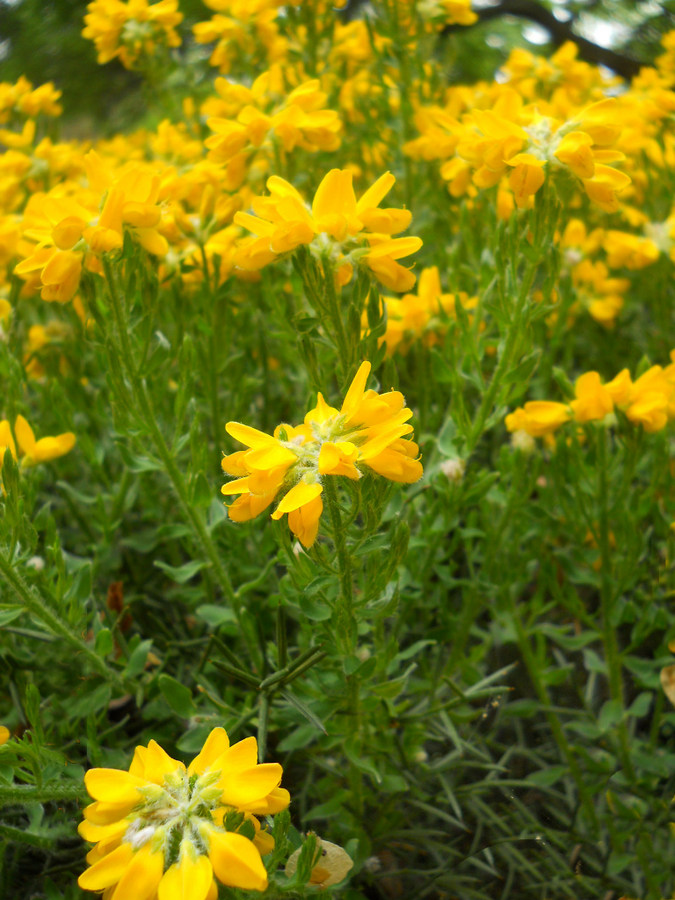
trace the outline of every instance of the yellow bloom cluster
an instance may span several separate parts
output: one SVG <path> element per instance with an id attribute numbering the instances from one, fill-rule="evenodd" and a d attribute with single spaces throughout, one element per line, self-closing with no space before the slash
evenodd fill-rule
<path id="1" fill-rule="evenodd" d="M 30 287 L 41 290 L 42 300 L 68 302 L 78 289 L 84 258 L 90 271 L 100 271 L 100 263 L 96 258 L 98 254 L 121 249 L 125 231 L 150 253 L 161 257 L 169 250 L 166 240 L 157 230 L 162 213 L 157 204 L 160 178 L 147 167 L 137 164 L 125 167 L 120 174 L 113 175 L 93 150 L 84 159 L 93 191 L 80 190 L 68 197 L 59 189 L 46 194 L 36 193 L 31 196 L 24 212 L 24 237 L 30 242 L 26 256 L 15 268 L 15 273 L 29 282 Z M 99 212 L 100 197 L 106 197 Z"/>
<path id="2" fill-rule="evenodd" d="M 531 401 L 507 416 L 505 421 L 509 432 L 523 432 L 532 437 L 543 437 L 551 435 L 567 422 L 573 421 L 580 424 L 602 421 L 619 411 L 634 425 L 640 426 L 648 433 L 660 431 L 675 417 L 675 349 L 671 353 L 671 363 L 665 367 L 654 365 L 633 381 L 628 369 L 624 369 L 610 381 L 603 384 L 599 374 L 593 370 L 584 374 L 575 381 L 575 398 L 568 403 L 549 401 Z"/>
<path id="3" fill-rule="evenodd" d="M 478 297 L 469 297 L 464 291 L 456 295 L 452 293 L 443 293 L 441 285 L 438 267 L 434 266 L 421 270 L 416 294 L 406 294 L 400 298 L 383 297 L 382 301 L 386 308 L 387 319 L 386 332 L 379 342 L 387 344 L 387 353 L 391 354 L 398 350 L 405 353 L 413 343 L 420 340 L 427 346 L 432 346 L 440 341 L 442 335 L 447 329 L 447 323 L 456 318 L 456 306 L 458 302 L 468 311 L 477 308 Z"/>
<path id="4" fill-rule="evenodd" d="M 408 228 L 412 217 L 410 211 L 392 208 L 380 209 L 379 205 L 396 181 L 390 173 L 383 174 L 357 201 L 352 184 L 352 171 L 333 169 L 322 179 L 309 209 L 301 195 L 291 184 L 277 176 L 272 176 L 266 183 L 271 196 L 254 198 L 252 205 L 255 215 L 238 211 L 233 221 L 252 232 L 256 236 L 241 243 L 235 258 L 236 265 L 244 269 L 259 269 L 302 245 L 308 246 L 311 253 L 319 259 L 328 261 L 336 270 L 339 283 L 343 284 L 351 279 L 354 263 L 362 261 L 386 287 L 399 291 L 409 290 L 414 284 L 416 276 L 395 261 L 418 250 L 423 242 L 417 237 L 395 238 L 391 236 Z"/>
<path id="5" fill-rule="evenodd" d="M 257 764 L 257 739 L 249 737 L 231 746 L 224 728 L 213 728 L 200 752 L 188 767 L 171 757 L 154 741 L 137 748 L 128 771 L 100 768 L 90 769 L 85 776 L 86 787 L 95 802 L 86 807 L 79 831 L 84 839 L 96 844 L 87 857 L 89 868 L 80 876 L 78 883 L 84 890 L 103 891 L 105 900 L 153 900 L 217 900 L 218 883 L 246 890 L 265 891 L 268 876 L 260 855 L 272 851 L 275 840 L 261 828 L 258 816 L 274 814 L 286 808 L 291 800 L 287 791 L 279 786 L 283 771 L 278 763 Z"/>
<path id="6" fill-rule="evenodd" d="M 299 147 L 312 152 L 318 150 L 333 151 L 339 148 L 342 125 L 338 112 L 326 108 L 327 96 L 320 88 L 319 79 L 305 80 L 289 92 L 285 87 L 284 73 L 280 65 L 274 65 L 255 80 L 250 88 L 218 77 L 214 84 L 219 98 L 211 98 L 202 105 L 202 113 L 211 114 L 206 123 L 215 134 L 204 142 L 209 151 L 209 158 L 215 162 L 233 165 L 231 161 L 260 147 L 267 139 L 276 141 L 287 154 Z"/>
<path id="7" fill-rule="evenodd" d="M 288 40 L 280 34 L 277 18 L 282 3 L 277 0 L 204 0 L 206 6 L 216 13 L 210 20 L 196 24 L 193 30 L 196 41 L 203 44 L 216 43 L 210 58 L 210 64 L 224 74 L 229 73 L 235 62 L 245 59 L 256 65 L 264 61 L 269 64 L 285 58 L 288 51 Z"/>
<path id="8" fill-rule="evenodd" d="M 284 490 L 284 495 L 271 516 L 276 520 L 288 513 L 289 527 L 305 547 L 310 547 L 316 539 L 323 506 L 321 497 L 324 477 L 338 475 L 358 481 L 364 468 L 396 482 L 413 483 L 422 476 L 418 444 L 404 438 L 414 430 L 408 421 L 412 416 L 401 393 L 394 391 L 383 394 L 365 388 L 371 363 L 363 362 L 353 380 L 340 410 L 330 407 L 319 392 L 316 407 L 308 412 L 301 426 L 279 425 L 272 436 L 240 423 L 230 422 L 226 427 L 229 434 L 250 449 L 226 456 L 222 462 L 223 472 L 240 478 L 223 486 L 222 493 L 227 496 L 240 495 L 227 510 L 232 521 L 246 521 L 262 513 Z"/>
<path id="9" fill-rule="evenodd" d="M 83 36 L 93 41 L 97 51 L 99 64 L 104 64 L 118 58 L 127 69 L 135 69 L 144 57 L 152 57 L 157 46 L 179 47 L 182 41 L 175 29 L 182 21 L 183 17 L 178 10 L 178 0 L 164 0 L 151 4 L 146 0 L 93 0 L 88 4 Z"/>
<path id="10" fill-rule="evenodd" d="M 618 195 L 630 185 L 632 178 L 609 164 L 625 160 L 625 154 L 618 146 L 623 120 L 622 104 L 615 98 L 602 96 L 612 83 L 603 82 L 598 70 L 576 60 L 576 48 L 568 43 L 549 61 L 541 61 L 524 51 L 514 51 L 504 69 L 505 81 L 486 85 L 481 83 L 473 89 L 462 87 L 448 89 L 444 105 L 420 106 L 415 121 L 421 136 L 405 144 L 405 153 L 416 159 L 437 159 L 443 161 L 440 172 L 453 196 L 472 195 L 478 190 L 507 183 L 517 206 L 526 207 L 545 182 L 547 174 L 556 178 L 563 174 L 580 184 L 590 199 L 604 210 L 611 212 L 619 210 Z M 546 84 L 557 87 L 547 95 Z"/>
<path id="11" fill-rule="evenodd" d="M 34 118 L 41 114 L 52 117 L 59 116 L 63 110 L 59 102 L 61 94 L 50 81 L 34 89 L 32 83 L 22 75 L 15 83 L 0 82 L 0 124 L 6 124 L 16 115 L 28 118 Z"/>

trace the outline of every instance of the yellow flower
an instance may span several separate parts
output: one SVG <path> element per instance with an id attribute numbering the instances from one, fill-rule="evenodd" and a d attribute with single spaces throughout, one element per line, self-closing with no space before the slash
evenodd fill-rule
<path id="1" fill-rule="evenodd" d="M 20 415 L 15 420 L 14 431 L 22 458 L 21 463 L 23 468 L 31 467 L 57 458 L 71 451 L 76 442 L 76 436 L 70 432 L 53 437 L 46 437 L 36 440 L 33 430 L 24 417 Z"/>
<path id="2" fill-rule="evenodd" d="M 397 348 L 406 353 L 415 338 L 421 338 L 427 346 L 432 346 L 439 341 L 439 337 L 447 328 L 447 321 L 456 318 L 456 306 L 458 302 L 467 310 L 474 309 L 478 303 L 478 297 L 469 298 L 463 291 L 458 295 L 442 292 L 438 267 L 434 266 L 422 270 L 419 278 L 417 294 L 405 294 L 402 298 L 386 297 L 382 298 L 387 314 L 386 334 L 379 341 L 387 343 L 387 353 L 392 354 Z"/>
<path id="3" fill-rule="evenodd" d="M 0 725 L 0 746 L 4 745 L 11 737 L 11 733 L 7 727 L 3 725 Z"/>
<path id="4" fill-rule="evenodd" d="M 310 547 L 316 539 L 323 504 L 321 499 L 323 478 L 337 474 L 357 481 L 364 467 L 393 481 L 412 484 L 422 476 L 417 444 L 405 438 L 414 429 L 407 423 L 413 413 L 405 405 L 404 396 L 396 391 L 381 394 L 365 389 L 371 363 L 363 362 L 353 380 L 340 410 L 330 407 L 319 392 L 316 407 L 308 412 L 301 426 L 279 425 L 271 436 L 241 423 L 229 422 L 226 427 L 229 434 L 250 449 L 226 456 L 221 463 L 224 471 L 239 478 L 223 486 L 222 493 L 227 496 L 240 495 L 228 509 L 232 521 L 246 521 L 257 516 L 272 504 L 281 490 L 287 490 L 271 516 L 276 520 L 288 513 L 289 527 L 305 547 Z"/>
<path id="5" fill-rule="evenodd" d="M 614 406 L 611 394 L 601 383 L 599 374 L 595 372 L 588 372 L 578 378 L 575 384 L 575 400 L 571 401 L 570 406 L 576 422 L 582 423 L 601 420 L 612 411 Z"/>
<path id="6" fill-rule="evenodd" d="M 619 106 L 614 98 L 605 99 L 582 109 L 565 121 L 551 114 L 543 114 L 537 105 L 524 105 L 522 96 L 509 86 L 501 90 L 493 109 L 474 109 L 457 128 L 460 138 L 455 152 L 474 169 L 473 182 L 479 188 L 492 187 L 510 169 L 509 182 L 517 206 L 526 207 L 545 181 L 545 172 L 564 168 L 581 181 L 588 197 L 609 212 L 618 210 L 617 194 L 631 183 L 630 177 L 606 164 L 624 159 L 624 154 L 611 148 L 621 132 Z M 549 111 L 544 103 L 543 110 L 558 113 L 553 103 Z"/>
<path id="7" fill-rule="evenodd" d="M 506 426 L 510 432 L 523 431 L 533 437 L 542 437 L 553 434 L 559 427 L 569 421 L 571 416 L 569 407 L 565 404 L 552 401 L 531 401 L 507 416 L 505 420 Z"/>
<path id="8" fill-rule="evenodd" d="M 278 176 L 271 176 L 266 183 L 271 196 L 253 198 L 253 214 L 237 212 L 233 221 L 257 236 L 242 242 L 234 262 L 243 269 L 260 269 L 281 255 L 306 244 L 313 256 L 330 262 L 336 269 L 340 284 L 350 279 L 352 262 L 363 261 L 383 284 L 396 291 L 407 291 L 415 284 L 415 275 L 395 261 L 418 250 L 423 242 L 417 237 L 391 237 L 409 226 L 411 219 L 410 211 L 394 208 L 380 209 L 379 204 L 394 185 L 395 177 L 386 172 L 357 200 L 353 190 L 351 170 L 332 169 L 322 180 L 316 192 L 310 209 L 294 186 Z"/>
<path id="9" fill-rule="evenodd" d="M 231 746 L 224 728 L 214 728 L 189 768 L 168 756 L 156 742 L 137 747 L 129 771 L 95 768 L 85 774 L 85 786 L 95 802 L 86 807 L 79 831 L 84 839 L 97 844 L 87 856 L 90 866 L 77 880 L 84 890 L 106 891 L 105 898 L 120 900 L 133 896 L 135 900 L 215 900 L 218 892 L 216 879 L 226 886 L 263 892 L 267 886 L 267 874 L 260 856 L 273 848 L 272 837 L 261 830 L 257 817 L 285 810 L 291 798 L 279 785 L 283 771 L 279 763 L 257 764 L 257 741 L 251 737 Z"/>
<path id="10" fill-rule="evenodd" d="M 92 40 L 96 46 L 98 63 L 104 64 L 118 57 L 127 69 L 134 69 L 145 56 L 152 56 L 158 44 L 176 48 L 182 42 L 174 28 L 184 19 L 178 9 L 178 0 L 161 0 L 153 5 L 144 0 L 93 0 L 88 5 L 82 37 Z"/>

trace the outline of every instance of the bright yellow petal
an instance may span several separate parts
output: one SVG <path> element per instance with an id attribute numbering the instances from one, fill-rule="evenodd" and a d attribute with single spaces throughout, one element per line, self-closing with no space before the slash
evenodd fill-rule
<path id="1" fill-rule="evenodd" d="M 213 881 L 213 868 L 207 856 L 200 855 L 193 859 L 190 854 L 184 853 L 181 857 L 180 862 L 171 866 L 164 874 L 159 885 L 158 894 L 158 900 L 207 900 Z"/>
<path id="2" fill-rule="evenodd" d="M 319 483 L 307 484 L 304 482 L 299 482 L 283 497 L 276 509 L 272 515 L 272 519 L 278 519 L 284 514 L 297 509 L 307 503 L 313 500 L 321 494 L 322 487 Z"/>
<path id="3" fill-rule="evenodd" d="M 16 419 L 14 429 L 19 447 L 22 453 L 32 457 L 36 443 L 34 433 L 27 421 L 22 415 L 18 415 Z"/>
<path id="4" fill-rule="evenodd" d="M 362 195 L 357 204 L 356 209 L 357 215 L 367 210 L 377 207 L 393 186 L 396 179 L 390 172 L 387 172 L 379 177 L 375 183 Z"/>
<path id="5" fill-rule="evenodd" d="M 349 170 L 332 169 L 324 177 L 315 194 L 312 206 L 312 214 L 315 220 L 331 215 L 356 216 L 356 200 L 352 185 L 352 174 Z"/>
<path id="6" fill-rule="evenodd" d="M 267 874 L 259 853 L 251 841 L 239 834 L 211 831 L 210 838 L 209 856 L 215 875 L 224 885 L 249 890 L 264 891 L 267 886 Z"/>
<path id="7" fill-rule="evenodd" d="M 227 422 L 226 427 L 227 433 L 241 443 L 253 449 L 269 445 L 276 442 L 274 437 L 244 424 L 235 422 Z"/>
<path id="8" fill-rule="evenodd" d="M 135 853 L 111 896 L 111 900 L 127 900 L 131 897 L 135 900 L 151 900 L 155 895 L 162 878 L 164 859 L 164 855 L 161 851 L 152 853 L 150 841 Z"/>
<path id="9" fill-rule="evenodd" d="M 85 775 L 85 785 L 89 794 L 96 800 L 113 803 L 123 803 L 140 800 L 139 788 L 145 787 L 147 783 L 144 779 L 139 778 L 125 771 L 107 768 L 92 768 Z"/>
<path id="10" fill-rule="evenodd" d="M 364 361 L 359 368 L 348 390 L 341 408 L 340 412 L 348 418 L 354 413 L 363 396 L 368 377 L 371 369 L 371 365 L 368 361 Z"/>
<path id="11" fill-rule="evenodd" d="M 224 728 L 220 727 L 216 727 L 209 734 L 200 752 L 189 765 L 188 772 L 188 776 L 196 773 L 202 774 L 208 769 L 213 761 L 227 751 L 230 746 L 228 735 Z"/>
<path id="12" fill-rule="evenodd" d="M 237 808 L 245 808 L 249 802 L 258 801 L 279 786 L 283 772 L 281 765 L 277 763 L 268 763 L 259 765 L 245 771 L 229 772 L 225 770 L 218 784 L 222 789 L 222 802 Z"/>
<path id="13" fill-rule="evenodd" d="M 129 843 L 123 843 L 116 849 L 97 862 L 78 877 L 78 885 L 85 890 L 100 891 L 117 883 L 124 874 L 133 856 L 133 849 Z"/>

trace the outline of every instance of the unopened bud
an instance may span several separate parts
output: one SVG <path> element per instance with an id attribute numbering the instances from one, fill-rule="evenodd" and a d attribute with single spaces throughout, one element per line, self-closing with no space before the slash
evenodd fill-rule
<path id="1" fill-rule="evenodd" d="M 440 467 L 441 470 L 451 482 L 458 482 L 462 480 L 464 476 L 466 467 L 466 462 L 460 458 L 452 458 L 444 461 Z"/>

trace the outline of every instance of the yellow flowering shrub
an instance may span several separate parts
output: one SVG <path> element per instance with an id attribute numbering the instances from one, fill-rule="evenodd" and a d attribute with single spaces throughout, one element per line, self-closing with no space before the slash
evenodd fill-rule
<path id="1" fill-rule="evenodd" d="M 0 580 L 0 895 L 69 900 L 91 891 L 108 900 L 219 900 L 251 893 L 304 900 L 323 890 L 354 900 L 603 898 L 672 896 L 675 880 L 669 823 L 675 747 L 671 681 L 675 584 L 675 279 L 675 33 L 649 3 L 631 8 L 629 20 L 642 23 L 634 57 L 578 37 L 597 4 L 569 23 L 564 6 L 470 4 L 469 0 L 290 0 L 91 0 L 74 37 L 104 68 L 108 96 L 98 133 L 62 79 L 0 81 Z M 556 45 L 535 53 L 516 22 L 534 12 L 552 27 Z M 78 830 L 90 850 L 72 843 L 78 802 L 85 806 Z M 64 4 L 43 4 L 47 32 Z M 86 97 L 85 49 L 76 62 Z"/>

